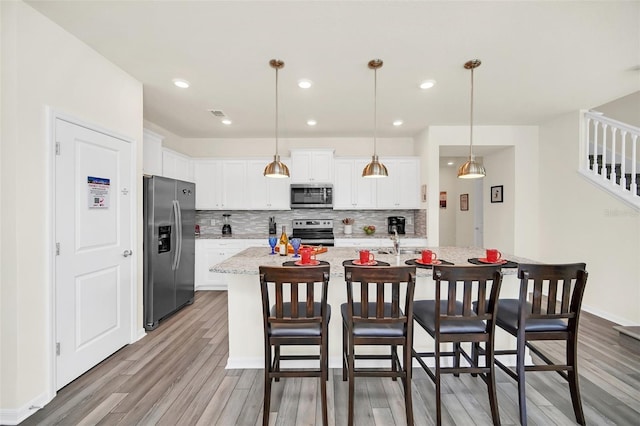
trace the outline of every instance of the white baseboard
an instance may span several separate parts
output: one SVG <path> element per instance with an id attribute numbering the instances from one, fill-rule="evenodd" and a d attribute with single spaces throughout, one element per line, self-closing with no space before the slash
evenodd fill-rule
<path id="1" fill-rule="evenodd" d="M 138 331 L 137 335 L 134 341 L 130 343 L 134 343 L 140 340 L 146 336 L 146 331 L 144 328 L 140 328 Z"/>
<path id="2" fill-rule="evenodd" d="M 640 326 L 640 323 L 635 323 L 624 318 L 617 316 L 616 315 L 596 308 L 588 305 L 582 304 L 582 310 L 607 320 L 623 326 Z"/>
<path id="3" fill-rule="evenodd" d="M 31 401 L 16 409 L 8 409 L 0 408 L 0 424 L 5 425 L 17 425 L 32 415 L 52 400 L 48 398 L 46 393 L 44 393 L 39 396 L 31 400 Z"/>
<path id="4" fill-rule="evenodd" d="M 207 284 L 205 285 L 196 285 L 195 287 L 195 291 L 227 291 L 229 287 L 225 284 Z"/>

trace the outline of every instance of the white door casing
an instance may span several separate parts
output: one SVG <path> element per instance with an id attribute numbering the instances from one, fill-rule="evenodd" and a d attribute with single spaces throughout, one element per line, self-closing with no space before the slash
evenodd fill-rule
<path id="1" fill-rule="evenodd" d="M 56 389 L 59 389 L 128 343 L 133 334 L 132 305 L 132 269 L 134 265 L 132 227 L 133 192 L 132 159 L 132 144 L 120 138 L 55 117 L 54 134 L 56 144 L 54 201 L 55 209 L 54 238 L 56 243 L 55 270 L 55 332 L 59 353 L 56 359 Z"/>

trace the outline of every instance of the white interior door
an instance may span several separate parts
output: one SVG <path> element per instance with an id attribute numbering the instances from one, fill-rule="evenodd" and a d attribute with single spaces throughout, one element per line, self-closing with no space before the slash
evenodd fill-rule
<path id="1" fill-rule="evenodd" d="M 59 389 L 128 343 L 131 335 L 132 255 L 131 217 L 132 201 L 131 144 L 127 141 L 56 118 L 55 125 L 55 139 L 58 146 L 55 164 L 55 239 L 58 251 L 55 259 L 56 333 L 57 350 L 56 387 Z"/>

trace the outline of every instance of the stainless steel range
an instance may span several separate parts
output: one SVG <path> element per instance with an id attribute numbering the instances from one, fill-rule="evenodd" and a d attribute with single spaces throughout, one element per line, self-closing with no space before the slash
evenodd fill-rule
<path id="1" fill-rule="evenodd" d="M 332 219 L 298 219 L 293 221 L 293 227 L 292 238 L 300 238 L 302 243 L 302 244 L 313 245 L 334 246 L 333 221 Z"/>

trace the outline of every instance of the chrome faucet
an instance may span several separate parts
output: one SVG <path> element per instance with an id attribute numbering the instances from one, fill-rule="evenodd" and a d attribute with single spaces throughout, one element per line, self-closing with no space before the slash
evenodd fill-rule
<path id="1" fill-rule="evenodd" d="M 391 238 L 393 242 L 394 253 L 395 255 L 399 255 L 400 253 L 399 249 L 400 243 L 400 241 L 396 226 L 393 226 L 392 229 L 394 233 L 394 234 Z"/>

